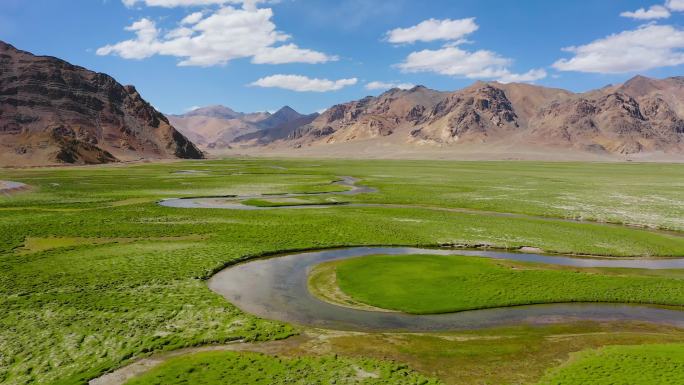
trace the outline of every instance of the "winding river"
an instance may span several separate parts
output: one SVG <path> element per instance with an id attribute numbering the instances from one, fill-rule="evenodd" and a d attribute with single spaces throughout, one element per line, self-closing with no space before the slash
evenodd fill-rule
<path id="1" fill-rule="evenodd" d="M 427 249 L 404 247 L 354 247 L 298 253 L 251 261 L 226 268 L 209 280 L 209 287 L 243 310 L 267 319 L 273 319 L 308 326 L 332 329 L 374 331 L 435 331 L 482 328 L 523 323 L 538 324 L 579 320 L 610 321 L 643 321 L 684 327 L 684 311 L 664 308 L 636 305 L 593 303 L 547 304 L 477 310 L 435 315 L 415 315 L 393 312 L 381 312 L 352 309 L 321 301 L 310 293 L 307 286 L 307 276 L 312 267 L 323 262 L 377 254 L 396 255 L 418 254 L 478 256 L 482 257 L 582 267 L 614 267 L 658 269 L 684 268 L 684 259 L 641 260 L 627 259 L 595 259 L 525 253 L 448 249 Z"/>
<path id="2" fill-rule="evenodd" d="M 312 295 L 307 288 L 307 276 L 312 267 L 323 262 L 377 254 L 398 255 L 416 254 L 461 255 L 581 267 L 611 267 L 657 269 L 684 269 L 684 259 L 603 259 L 523 253 L 454 249 L 425 249 L 406 247 L 354 247 L 297 253 L 250 261 L 224 269 L 209 280 L 209 287 L 243 310 L 261 317 L 309 326 L 333 329 L 375 331 L 431 331 L 469 329 L 525 323 L 538 324 L 579 320 L 610 321 L 643 321 L 684 327 L 684 311 L 669 308 L 641 305 L 595 303 L 568 303 L 533 305 L 477 310 L 435 315 L 413 315 L 395 312 L 368 311 L 344 307 L 322 301 Z M 545 218 L 518 214 L 479 212 L 474 210 L 387 204 L 297 205 L 278 207 L 258 207 L 241 204 L 241 200 L 256 198 L 277 198 L 322 195 L 352 195 L 377 192 L 374 188 L 358 185 L 356 178 L 345 176 L 333 184 L 348 187 L 348 191 L 336 192 L 184 198 L 167 199 L 158 203 L 166 207 L 247 210 L 306 209 L 340 207 L 409 207 L 470 213 L 618 226 L 594 222 L 568 219 Z M 682 233 L 674 232 L 679 237 Z"/>
<path id="3" fill-rule="evenodd" d="M 271 194 L 235 195 L 200 197 L 171 198 L 158 201 L 159 205 L 172 208 L 201 209 L 245 210 L 249 211 L 256 210 L 313 209 L 342 208 L 405 208 L 440 211 L 476 215 L 486 215 L 490 216 L 542 220 L 552 222 L 566 222 L 617 227 L 635 227 L 645 231 L 676 236 L 684 236 L 682 232 L 669 230 L 648 228 L 641 226 L 625 224 L 618 224 L 578 219 L 549 217 L 515 213 L 497 212 L 463 208 L 443 207 L 419 205 L 374 203 L 345 203 L 323 204 L 292 204 L 262 207 L 243 204 L 242 201 L 253 199 L 270 199 L 333 195 L 354 195 L 377 192 L 377 189 L 357 184 L 359 179 L 349 176 L 344 176 L 331 184 L 350 188 L 349 190 L 336 192 L 291 193 Z"/>
<path id="4" fill-rule="evenodd" d="M 358 179 L 349 176 L 345 176 L 331 184 L 335 185 L 349 187 L 349 190 L 336 192 L 301 193 L 266 194 L 244 195 L 236 195 L 209 197 L 175 198 L 167 199 L 160 201 L 159 204 L 166 207 L 181 208 L 197 208 L 220 209 L 245 210 L 297 209 L 308 208 L 326 208 L 340 206 L 338 205 L 292 205 L 277 207 L 260 207 L 241 204 L 240 200 L 257 199 L 266 199 L 330 195 L 355 195 L 365 193 L 372 193 L 378 190 L 365 186 L 357 185 Z"/>
<path id="5" fill-rule="evenodd" d="M 598 303 L 566 303 L 519 306 L 476 310 L 434 315 L 416 315 L 394 312 L 360 310 L 340 306 L 319 300 L 309 292 L 307 282 L 309 272 L 315 265 L 325 262 L 378 254 L 391 255 L 425 254 L 438 255 L 460 255 L 580 267 L 601 267 L 659 269 L 684 269 L 684 259 L 640 259 L 586 258 L 532 253 L 453 249 L 430 249 L 410 247 L 352 247 L 293 253 L 252 260 L 228 267 L 213 276 L 208 283 L 209 288 L 246 312 L 265 318 L 325 329 L 391 332 L 396 331 L 424 332 L 474 329 L 521 324 L 546 324 L 586 320 L 595 321 L 632 321 L 647 322 L 684 328 L 684 313 L 681 309 L 642 305 Z M 280 207 L 255 207 L 242 204 L 241 200 L 256 198 L 277 198 L 319 195 L 351 195 L 376 192 L 373 188 L 357 185 L 357 178 L 344 177 L 333 184 L 349 187 L 349 191 L 303 194 L 255 195 L 167 199 L 158 203 L 165 207 L 247 210 L 300 209 L 340 207 L 340 205 L 299 205 Z M 164 361 L 166 356 L 155 359 L 143 359 L 90 381 L 90 385 L 120 385 Z M 517 214 L 485 212 L 465 209 L 400 205 L 364 204 L 346 204 L 342 207 L 410 207 L 457 212 L 595 224 L 614 226 L 610 224 L 568 219 L 548 218 Z M 227 348 L 212 346 L 169 353 L 169 357 L 193 352 Z M 648 230 L 681 236 L 680 232 Z"/>

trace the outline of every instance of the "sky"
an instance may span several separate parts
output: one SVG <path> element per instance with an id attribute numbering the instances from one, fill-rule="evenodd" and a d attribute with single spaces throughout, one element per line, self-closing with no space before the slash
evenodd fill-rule
<path id="1" fill-rule="evenodd" d="M 684 0 L 557 0 L 429 0 L 0 0 L 0 39 L 34 54 L 55 56 L 95 71 L 109 74 L 124 84 L 134 84 L 143 97 L 164 113 L 182 113 L 198 106 L 221 104 L 242 112 L 274 111 L 286 104 L 303 113 L 318 112 L 332 105 L 381 93 L 391 87 L 408 88 L 418 85 L 451 92 L 479 80 L 530 83 L 580 92 L 624 81 L 637 74 L 660 78 L 684 74 Z"/>

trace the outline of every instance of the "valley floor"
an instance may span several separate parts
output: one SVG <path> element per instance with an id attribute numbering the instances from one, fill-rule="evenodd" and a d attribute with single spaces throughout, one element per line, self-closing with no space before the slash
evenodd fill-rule
<path id="1" fill-rule="evenodd" d="M 664 366 L 647 364 L 664 373 L 679 367 L 684 329 L 644 322 L 549 321 L 546 325 L 525 324 L 479 330 L 427 333 L 386 333 L 317 329 L 260 318 L 243 311 L 209 289 L 206 280 L 234 263 L 277 253 L 334 247 L 382 245 L 427 246 L 452 245 L 508 249 L 532 248 L 554 253 L 634 258 L 662 258 L 684 256 L 684 201 L 681 196 L 684 170 L 679 164 L 536 162 L 485 162 L 234 158 L 218 160 L 64 168 L 0 169 L 0 180 L 24 183 L 31 188 L 0 198 L 0 336 L 0 384 L 82 384 L 151 355 L 164 363 L 131 380 L 131 384 L 218 383 L 242 374 L 253 382 L 296 374 L 289 383 L 359 383 L 536 384 L 584 384 L 592 378 L 579 376 L 573 362 L 582 358 L 599 373 L 605 369 L 620 370 L 611 363 L 628 356 L 627 362 L 655 362 L 661 352 L 674 352 Z M 268 210 L 232 210 L 164 207 L 157 203 L 165 198 L 261 196 L 253 205 L 277 206 Z M 266 194 L 330 192 L 330 196 L 300 198 L 317 203 L 321 199 L 347 203 L 325 208 L 287 208 L 301 200 L 270 200 Z M 342 195 L 351 187 L 332 183 L 350 175 L 376 192 Z M 200 355 L 165 355 L 191 346 L 214 351 Z M 670 283 L 682 278 L 678 270 L 667 276 L 647 278 Z M 661 293 L 666 304 L 669 298 L 680 299 L 677 289 Z M 227 350 L 257 352 L 241 356 Z M 607 348 L 603 346 L 638 346 L 634 348 Z"/>
<path id="2" fill-rule="evenodd" d="M 320 143 L 295 148 L 286 144 L 277 144 L 261 147 L 238 147 L 227 149 L 210 149 L 206 150 L 210 157 L 239 156 L 267 157 L 286 157 L 344 159 L 448 160 L 465 161 L 497 161 L 506 160 L 554 162 L 625 162 L 629 161 L 644 162 L 661 162 L 684 163 L 684 157 L 681 153 L 649 152 L 622 155 L 603 152 L 592 152 L 566 147 L 535 146 L 525 143 L 496 142 L 488 143 L 466 143 L 445 145 L 431 144 L 408 144 L 399 139 L 391 140 L 381 139 L 367 139 L 326 144 Z"/>

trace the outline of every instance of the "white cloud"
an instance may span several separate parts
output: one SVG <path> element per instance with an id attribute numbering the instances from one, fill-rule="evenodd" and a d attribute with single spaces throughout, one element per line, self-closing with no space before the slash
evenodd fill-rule
<path id="1" fill-rule="evenodd" d="M 641 8 L 633 12 L 622 12 L 619 16 L 641 20 L 660 19 L 664 18 L 668 18 L 671 16 L 670 12 L 666 7 L 659 5 L 654 5 L 647 9 Z"/>
<path id="2" fill-rule="evenodd" d="M 543 69 L 533 69 L 525 73 L 521 74 L 512 73 L 505 71 L 503 72 L 508 72 L 499 75 L 497 80 L 502 83 L 512 83 L 516 82 L 521 83 L 528 82 L 532 82 L 543 79 L 547 77 L 547 72 Z"/>
<path id="3" fill-rule="evenodd" d="M 511 59 L 505 58 L 494 52 L 486 50 L 467 51 L 459 46 L 465 42 L 464 37 L 478 30 L 479 26 L 475 22 L 475 17 L 456 20 L 447 19 L 443 20 L 429 19 L 409 28 L 397 28 L 387 33 L 387 40 L 392 43 L 414 43 L 418 41 L 428 42 L 442 39 L 447 41 L 441 49 L 427 49 L 410 53 L 404 61 L 396 66 L 404 72 L 431 72 L 444 75 L 480 79 L 495 79 L 503 82 L 520 81 L 530 82 L 546 77 L 546 71 L 539 69 L 529 71 L 523 74 L 512 73 L 509 68 L 512 63 Z M 378 88 L 381 88 L 381 83 L 377 83 Z M 369 84 L 375 86 L 374 82 Z"/>
<path id="4" fill-rule="evenodd" d="M 503 82 L 518 81 L 534 81 L 546 77 L 546 72 L 542 70 L 532 70 L 524 74 L 515 74 L 509 70 L 512 60 L 501 56 L 494 52 L 485 50 L 470 52 L 455 46 L 447 46 L 433 51 L 429 49 L 411 53 L 398 67 L 405 72 L 433 72 L 444 75 L 455 76 L 477 79 L 497 79 Z"/>
<path id="5" fill-rule="evenodd" d="M 666 3 L 666 7 L 673 11 L 684 11 L 684 0 L 667 0 Z"/>
<path id="6" fill-rule="evenodd" d="M 599 73 L 620 73 L 642 71 L 654 68 L 679 65 L 684 63 L 684 31 L 668 25 L 658 25 L 648 24 L 633 30 L 625 31 L 602 38 L 585 45 L 566 48 L 563 50 L 575 54 L 572 58 L 559 60 L 553 64 L 554 68 L 563 71 L 573 71 Z"/>
<path id="7" fill-rule="evenodd" d="M 359 79 L 354 78 L 334 80 L 311 78 L 299 75 L 291 75 L 277 74 L 259 79 L 251 84 L 253 86 L 268 88 L 279 88 L 301 92 L 323 92 L 339 90 L 347 86 L 355 85 Z"/>
<path id="8" fill-rule="evenodd" d="M 252 58 L 253 63 L 266 64 L 297 63 L 320 63 L 337 60 L 337 56 L 331 56 L 313 50 L 301 48 L 294 44 L 278 45 L 290 39 L 289 35 L 276 30 L 276 25 L 272 22 L 273 12 L 270 8 L 256 9 L 237 9 L 226 5 L 206 16 L 198 12 L 188 15 L 181 21 L 179 26 L 163 34 L 153 20 L 143 18 L 125 29 L 136 34 L 135 38 L 102 47 L 97 50 L 98 55 L 117 55 L 129 59 L 142 59 L 157 55 L 173 56 L 181 59 L 179 66 L 207 66 L 222 65 L 239 58 Z M 149 3 L 175 4 L 179 2 L 196 4 L 201 0 L 144 0 Z"/>
<path id="9" fill-rule="evenodd" d="M 443 75 L 458 76 L 462 76 L 474 78 L 485 76 L 490 78 L 493 73 L 502 70 L 512 62 L 508 59 L 504 58 L 493 52 L 484 50 L 480 50 L 473 52 L 469 52 L 454 46 L 433 50 L 428 49 L 410 53 L 403 63 L 399 64 L 399 68 L 406 72 L 435 72 Z"/>
<path id="10" fill-rule="evenodd" d="M 142 3 L 147 6 L 153 7 L 163 7 L 167 8 L 178 7 L 204 6 L 211 5 L 221 5 L 231 3 L 233 4 L 242 3 L 242 0 L 122 0 L 122 3 L 127 7 L 133 7 L 140 3 Z"/>
<path id="11" fill-rule="evenodd" d="M 157 49 L 159 32 L 156 27 L 156 24 L 150 19 L 144 18 L 135 22 L 124 29 L 128 31 L 135 32 L 137 38 L 133 40 L 124 41 L 112 46 L 108 45 L 99 49 L 95 52 L 99 55 L 106 55 L 116 53 L 120 56 L 127 59 L 143 59 L 154 55 Z"/>
<path id="12" fill-rule="evenodd" d="M 450 19 L 439 20 L 435 19 L 430 19 L 408 28 L 397 28 L 386 33 L 387 39 L 390 43 L 414 43 L 418 41 L 428 42 L 439 40 L 458 40 L 469 34 L 475 32 L 478 28 L 474 18 L 467 18 L 454 20 Z"/>
<path id="13" fill-rule="evenodd" d="M 373 81 L 366 84 L 365 87 L 368 90 L 389 90 L 387 89 L 397 88 L 405 90 L 410 89 L 415 87 L 415 85 L 410 83 L 383 82 L 379 81 Z"/>
<path id="14" fill-rule="evenodd" d="M 252 62 L 256 64 L 273 64 L 296 63 L 321 63 L 338 60 L 338 56 L 331 56 L 312 50 L 300 48 L 294 44 L 288 44 L 276 47 L 267 47 L 261 50 L 254 55 Z"/>
<path id="15" fill-rule="evenodd" d="M 195 12 L 191 14 L 182 19 L 180 23 L 182 25 L 195 24 L 199 22 L 203 17 L 203 13 L 201 12 Z"/>
<path id="16" fill-rule="evenodd" d="M 149 7 L 162 7 L 166 8 L 183 7 L 191 7 L 215 5 L 238 4 L 242 4 L 243 8 L 247 10 L 253 10 L 257 9 L 257 5 L 261 3 L 277 3 L 281 0 L 122 0 L 122 3 L 129 8 L 135 7 L 139 2 Z"/>

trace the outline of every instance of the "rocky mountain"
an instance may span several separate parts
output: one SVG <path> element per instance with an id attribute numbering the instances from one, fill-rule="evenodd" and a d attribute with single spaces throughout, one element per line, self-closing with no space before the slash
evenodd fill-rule
<path id="1" fill-rule="evenodd" d="M 242 117 L 244 114 L 235 111 L 228 107 L 220 105 L 214 105 L 205 107 L 195 108 L 181 116 L 188 117 L 193 117 L 198 116 L 221 119 L 232 119 Z"/>
<path id="2" fill-rule="evenodd" d="M 282 125 L 287 124 L 291 122 L 299 120 L 305 116 L 288 106 L 285 106 L 273 114 L 262 120 L 258 122 L 259 129 L 266 130 L 276 128 Z"/>
<path id="3" fill-rule="evenodd" d="M 656 152 L 679 154 L 684 153 L 684 78 L 652 79 L 638 76 L 625 83 L 579 94 L 563 90 L 527 84 L 502 84 L 495 82 L 478 82 L 464 89 L 449 93 L 438 92 L 419 86 L 409 90 L 394 89 L 380 95 L 334 106 L 308 124 L 290 128 L 290 133 L 251 144 L 281 147 L 306 147 L 337 143 L 352 143 L 362 141 L 367 143 L 433 146 L 451 148 L 455 151 L 475 145 L 493 148 L 534 146 L 548 149 L 561 148 L 566 150 L 621 155 Z"/>
<path id="4" fill-rule="evenodd" d="M 488 84 L 478 84 L 461 92 L 448 95 L 428 111 L 424 112 L 416 121 L 417 128 L 411 131 L 409 140 L 430 141 L 438 143 L 454 143 L 460 141 L 484 141 L 491 136 L 506 136 L 520 128 L 519 120 L 512 103 L 506 96 L 505 92 L 501 89 Z"/>
<path id="5" fill-rule="evenodd" d="M 218 149 L 227 148 L 236 143 L 248 142 L 252 143 L 270 142 L 276 139 L 281 139 L 279 132 L 290 132 L 293 127 L 297 127 L 311 122 L 314 117 L 300 114 L 289 106 L 284 107 L 272 114 L 267 112 L 249 113 L 241 113 L 224 106 L 210 106 L 196 109 L 184 115 L 168 115 L 169 120 L 182 132 L 199 145 L 211 149 Z"/>
<path id="6" fill-rule="evenodd" d="M 58 163 L 88 164 L 143 159 L 184 158 L 200 158 L 204 156 L 196 146 L 174 128 L 165 117 L 144 100 L 133 86 L 124 86 L 108 75 L 94 72 L 53 57 L 33 55 L 0 41 L 0 165 L 38 165 Z"/>
<path id="7" fill-rule="evenodd" d="M 286 139 L 298 128 L 309 124 L 315 120 L 319 115 L 317 112 L 309 115 L 303 115 L 286 106 L 267 119 L 259 123 L 260 129 L 254 132 L 236 137 L 232 145 L 241 146 L 248 146 L 263 145 Z"/>
<path id="8" fill-rule="evenodd" d="M 551 144 L 621 154 L 631 154 L 654 151 L 681 152 L 684 148 L 684 98 L 684 78 L 673 78 L 658 80 L 638 76 L 621 85 L 572 96 L 543 106 L 529 123 L 531 140 Z"/>
<path id="9" fill-rule="evenodd" d="M 442 93 L 419 86 L 409 90 L 393 89 L 377 97 L 367 97 L 361 100 L 338 105 L 331 107 L 309 124 L 296 128 L 285 139 L 298 145 L 322 141 L 328 143 L 387 137 L 397 133 L 401 128 L 414 126 L 446 96 Z"/>
<path id="10" fill-rule="evenodd" d="M 183 115 L 167 115 L 169 121 L 191 140 L 198 145 L 205 148 L 217 148 L 228 147 L 235 138 L 242 135 L 256 131 L 260 129 L 258 123 L 268 118 L 272 115 L 267 112 L 248 114 L 241 113 L 224 106 L 211 106 L 195 109 Z"/>

